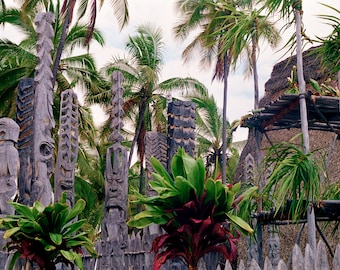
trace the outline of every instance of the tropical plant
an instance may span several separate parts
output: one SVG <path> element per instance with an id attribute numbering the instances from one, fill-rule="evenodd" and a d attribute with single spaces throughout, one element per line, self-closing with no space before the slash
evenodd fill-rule
<path id="1" fill-rule="evenodd" d="M 268 16 L 263 15 L 264 11 L 264 7 L 256 8 L 252 0 L 247 3 L 240 3 L 238 7 L 235 7 L 225 2 L 221 2 L 221 4 L 226 10 L 230 10 L 231 14 L 224 17 L 226 23 L 221 26 L 214 35 L 221 35 L 222 43 L 222 47 L 225 46 L 232 49 L 231 50 L 232 55 L 238 56 L 242 54 L 242 51 L 246 51 L 246 55 L 248 59 L 249 65 L 245 65 L 250 73 L 253 74 L 254 88 L 254 108 L 255 110 L 259 109 L 259 87 L 258 82 L 257 61 L 259 50 L 259 43 L 262 39 L 267 42 L 271 47 L 275 48 L 280 40 L 280 36 L 278 30 L 275 28 L 274 23 L 269 20 Z M 235 65 L 239 57 L 235 57 L 233 60 Z M 232 17 L 235 21 L 231 20 Z"/>
<path id="2" fill-rule="evenodd" d="M 269 13 L 273 14 L 279 11 L 281 17 L 290 21 L 287 26 L 295 22 L 295 39 L 293 36 L 290 40 L 294 47 L 296 45 L 297 73 L 297 75 L 299 90 L 299 95 L 300 115 L 301 129 L 303 137 L 303 146 L 302 150 L 305 155 L 309 154 L 310 148 L 309 142 L 308 121 L 306 99 L 305 95 L 306 93 L 306 84 L 304 79 L 303 60 L 302 49 L 303 37 L 304 31 L 302 21 L 302 15 L 303 11 L 302 6 L 302 0 L 264 0 L 265 4 L 268 9 Z M 315 216 L 314 209 L 312 203 L 309 203 L 309 208 L 307 212 L 308 228 L 308 241 L 311 246 L 312 250 L 316 250 L 315 220 Z M 290 20 L 290 18 L 293 14 L 294 20 Z M 311 197 L 307 199 L 311 202 L 313 198 Z M 308 196 L 313 196 L 313 194 L 309 192 Z"/>
<path id="3" fill-rule="evenodd" d="M 230 260 L 234 259 L 236 252 L 236 244 L 239 233 L 248 234 L 254 232 L 247 223 L 237 216 L 230 212 L 236 207 L 236 203 L 248 198 L 251 193 L 256 190 L 255 186 L 235 200 L 236 195 L 241 187 L 240 183 L 234 185 L 230 184 L 226 186 L 221 183 L 210 178 L 206 179 L 203 161 L 200 157 L 197 161 L 180 148 L 172 160 L 172 177 L 157 159 L 151 157 L 151 162 L 155 171 L 153 179 L 149 181 L 150 187 L 157 192 L 156 196 L 151 197 L 135 192 L 136 202 L 141 203 L 145 206 L 145 210 L 132 217 L 128 222 L 128 226 L 143 228 L 152 224 L 159 224 L 166 233 L 155 238 L 152 245 L 152 249 L 156 254 L 152 269 L 160 269 L 167 259 L 182 257 L 190 269 L 196 269 L 199 259 L 208 252 L 221 252 L 225 258 Z M 229 251 L 225 245 L 226 240 Z"/>
<path id="4" fill-rule="evenodd" d="M 17 203 L 11 202 L 17 214 L 8 216 L 0 219 L 0 227 L 6 230 L 4 234 L 5 239 L 9 238 L 11 240 L 4 245 L 8 251 L 14 251 L 13 256 L 9 264 L 9 270 L 13 269 L 15 263 L 19 257 L 38 264 L 41 269 L 47 269 L 51 270 L 56 269 L 56 263 L 62 263 L 72 266 L 72 270 L 75 264 L 79 269 L 83 269 L 81 253 L 84 246 L 91 256 L 96 257 L 97 255 L 94 249 L 93 239 L 89 239 L 88 236 L 91 232 L 91 227 L 86 226 L 86 220 L 84 219 L 72 222 L 85 208 L 85 201 L 81 199 L 77 201 L 71 211 L 66 201 L 66 193 L 63 194 L 59 202 L 49 205 L 45 207 L 38 201 L 31 207 Z"/>
<path id="5" fill-rule="evenodd" d="M 196 124 L 197 156 L 201 156 L 205 161 L 207 176 L 216 179 L 217 176 L 221 176 L 222 142 L 222 116 L 220 111 L 213 96 L 211 96 L 207 93 L 202 94 L 200 93 L 194 93 L 187 96 L 191 101 L 195 102 L 196 106 Z M 232 123 L 227 122 L 227 137 L 226 142 L 229 153 L 232 154 L 232 140 L 233 132 L 237 129 L 239 122 L 237 120 Z M 229 178 L 229 183 L 234 182 Z M 229 161 L 229 156 L 227 162 Z"/>
<path id="6" fill-rule="evenodd" d="M 326 23 L 332 27 L 333 31 L 327 36 L 323 38 L 319 37 L 317 39 L 318 43 L 319 41 L 323 45 L 316 49 L 316 52 L 321 56 L 322 62 L 325 67 L 332 72 L 337 73 L 338 79 L 338 87 L 340 90 L 340 54 L 338 50 L 340 46 L 340 10 L 325 4 L 322 4 L 338 14 L 338 16 L 334 15 L 319 15 L 320 18 L 326 21 Z"/>
<path id="7" fill-rule="evenodd" d="M 35 55 L 35 48 L 37 40 L 37 36 L 35 32 L 33 21 L 37 13 L 43 10 L 39 5 L 37 8 L 25 13 L 23 10 L 12 8 L 1 11 L 0 18 L 0 23 L 4 25 L 9 24 L 19 29 L 22 33 L 22 40 L 17 44 L 7 40 L 0 40 L 0 54 L 1 58 L 0 65 L 0 79 L 4 81 L 0 88 L 0 114 L 3 116 L 14 117 L 16 104 L 16 89 L 20 79 L 27 77 L 34 77 L 35 70 L 38 58 Z M 87 202 L 85 211 L 81 213 L 82 217 L 88 218 L 89 223 L 95 227 L 101 223 L 102 216 L 98 210 L 104 202 L 104 183 L 103 176 L 99 173 L 104 171 L 97 168 L 102 164 L 99 155 L 88 154 L 90 147 L 92 154 L 96 148 L 96 130 L 91 113 L 90 107 L 82 105 L 78 105 L 78 112 L 79 144 L 77 177 L 75 181 L 76 197 L 82 196 Z M 60 100 L 60 93 L 67 89 L 76 88 L 85 92 L 90 91 L 94 92 L 102 88 L 107 89 L 109 86 L 98 72 L 93 57 L 88 53 L 76 55 L 74 50 L 87 48 L 84 44 L 87 30 L 87 26 L 83 24 L 73 24 L 69 31 L 65 41 L 64 52 L 65 57 L 61 61 L 60 68 L 57 75 L 57 83 L 55 88 L 53 113 L 56 120 L 56 127 L 54 131 L 58 131 Z M 61 34 L 62 26 L 62 16 L 60 13 L 59 1 L 55 2 L 50 2 L 48 10 L 55 12 L 56 20 L 53 25 L 55 33 L 53 44 L 55 49 L 52 53 L 52 58 L 55 58 L 55 54 Z M 93 35 L 93 41 L 101 45 L 105 44 L 103 38 L 98 30 L 94 28 Z M 58 133 L 54 132 L 54 138 L 57 143 L 58 140 Z"/>
<path id="8" fill-rule="evenodd" d="M 178 0 L 177 7 L 179 13 L 180 19 L 179 23 L 174 27 L 174 31 L 177 38 L 184 40 L 188 37 L 190 33 L 195 32 L 195 36 L 193 40 L 184 50 L 182 56 L 186 62 L 192 54 L 197 52 L 196 48 L 200 49 L 201 57 L 201 65 L 205 67 L 210 65 L 212 61 L 216 61 L 213 77 L 224 82 L 223 99 L 222 128 L 222 182 L 226 184 L 226 173 L 227 145 L 226 141 L 227 135 L 227 103 L 228 81 L 229 72 L 234 63 L 233 59 L 237 59 L 240 55 L 235 55 L 232 47 L 237 45 L 233 42 L 229 47 L 223 46 L 222 39 L 226 31 L 219 31 L 226 23 L 225 18 L 230 18 L 227 24 L 230 27 L 236 22 L 232 16 L 228 17 L 231 13 L 229 6 L 233 7 L 236 5 L 235 1 L 223 1 L 205 0 L 201 1 L 195 0 Z"/>
<path id="9" fill-rule="evenodd" d="M 3 10 L 0 14 L 0 24 L 5 25 L 10 24 L 19 30 L 22 34 L 22 39 L 19 44 L 14 43 L 9 40 L 0 40 L 0 54 L 1 58 L 0 71 L 0 77 L 5 83 L 1 84 L 0 91 L 0 98 L 5 102 L 1 102 L 1 113 L 10 117 L 14 117 L 16 101 L 16 88 L 21 78 L 33 78 L 38 59 L 35 55 L 35 49 L 37 38 L 33 22 L 36 14 L 42 10 L 38 10 L 34 13 L 26 14 L 21 10 L 14 8 Z M 70 30 L 65 42 L 64 52 L 67 57 L 63 58 L 57 75 L 57 93 L 54 100 L 57 108 L 59 104 L 59 96 L 61 91 L 78 86 L 85 91 L 95 91 L 96 88 L 106 87 L 105 80 L 98 74 L 93 57 L 88 54 L 74 55 L 73 53 L 76 48 L 84 48 L 83 44 L 86 36 L 86 25 L 78 24 L 74 24 Z M 54 7 L 51 3 L 51 10 L 55 12 L 56 18 L 54 25 L 55 37 L 53 40 L 54 49 L 58 46 L 59 39 L 61 34 L 62 21 L 57 1 L 57 3 Z M 94 39 L 98 44 L 103 45 L 104 41 L 99 31 L 94 29 Z M 52 58 L 55 58 L 55 50 L 53 50 Z M 93 133 L 88 130 L 88 134 Z"/>
<path id="10" fill-rule="evenodd" d="M 205 86 L 195 79 L 189 77 L 185 78 L 176 77 L 168 79 L 159 83 L 160 74 L 163 61 L 164 44 L 162 40 L 162 33 L 159 28 L 148 25 L 140 25 L 137 29 L 137 34 L 134 36 L 130 36 L 126 46 L 129 55 L 126 59 L 117 57 L 105 67 L 106 74 L 110 74 L 116 70 L 121 71 L 125 78 L 124 91 L 124 102 L 123 106 L 125 117 L 136 123 L 135 135 L 131 147 L 129 159 L 129 164 L 131 164 L 131 159 L 135 143 L 138 141 L 138 152 L 140 156 L 144 156 L 143 149 L 143 145 L 141 136 L 147 131 L 152 130 L 152 124 L 155 128 L 161 126 L 164 131 L 166 119 L 163 112 L 166 106 L 166 95 L 171 93 L 175 90 L 185 90 L 195 89 L 198 91 L 206 91 Z"/>
<path id="11" fill-rule="evenodd" d="M 273 145 L 269 148 L 266 156 L 264 159 L 264 169 L 271 168 L 272 172 L 269 177 L 267 183 L 263 189 L 263 193 L 266 198 L 266 200 L 276 205 L 270 205 L 276 208 L 276 212 L 281 211 L 287 203 L 290 204 L 289 209 L 289 215 L 292 219 L 297 221 L 306 214 L 309 198 L 313 203 L 320 195 L 320 177 L 321 169 L 319 164 L 312 152 L 306 153 L 306 155 L 300 147 L 290 142 L 284 142 Z"/>

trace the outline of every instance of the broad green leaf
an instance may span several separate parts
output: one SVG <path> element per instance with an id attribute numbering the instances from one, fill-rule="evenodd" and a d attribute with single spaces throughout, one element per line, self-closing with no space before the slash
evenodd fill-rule
<path id="1" fill-rule="evenodd" d="M 61 245 L 62 241 L 63 238 L 61 234 L 55 233 L 50 232 L 49 234 L 50 238 L 54 244 L 59 245 Z"/>
<path id="2" fill-rule="evenodd" d="M 81 199 L 79 199 L 74 206 L 66 218 L 66 223 L 67 223 L 77 216 L 79 214 L 85 209 L 86 204 L 85 200 Z"/>
<path id="3" fill-rule="evenodd" d="M 80 255 L 76 253 L 74 255 L 75 257 L 74 261 L 77 267 L 81 270 L 85 269 L 83 268 L 83 264 L 81 255 Z"/>
<path id="4" fill-rule="evenodd" d="M 227 213 L 228 218 L 229 218 L 233 225 L 237 225 L 238 228 L 243 230 L 240 231 L 245 234 L 246 233 L 253 233 L 254 231 L 250 226 L 249 224 L 244 221 L 244 220 L 239 217 L 235 215 L 233 215 L 229 213 Z"/>
<path id="5" fill-rule="evenodd" d="M 62 232 L 63 232 L 63 236 L 66 237 L 76 232 L 86 223 L 86 219 L 81 219 L 83 220 L 79 220 L 66 226 L 65 227 Z"/>
<path id="6" fill-rule="evenodd" d="M 60 251 L 61 253 L 65 259 L 71 262 L 74 260 L 75 260 L 75 255 L 76 253 L 71 251 L 61 250 Z"/>
<path id="7" fill-rule="evenodd" d="M 4 237 L 4 239 L 10 238 L 11 236 L 15 234 L 22 229 L 19 228 L 21 227 L 16 227 L 6 230 L 3 237 Z"/>
<path id="8" fill-rule="evenodd" d="M 45 245 L 44 247 L 45 251 L 50 252 L 56 249 L 56 247 L 52 245 L 48 244 L 50 245 Z"/>
<path id="9" fill-rule="evenodd" d="M 206 193 L 206 197 L 205 202 L 210 202 L 208 201 L 214 200 L 216 205 L 217 200 L 216 199 L 216 181 L 212 180 L 214 179 L 208 178 L 205 184 Z"/>
<path id="10" fill-rule="evenodd" d="M 195 190 L 195 187 L 185 178 L 181 176 L 177 176 L 175 179 L 176 186 L 178 189 L 179 190 L 177 198 L 174 198 L 174 200 L 178 201 L 178 198 L 180 201 L 176 203 L 178 204 L 184 204 L 189 201 L 190 196 L 190 192 L 192 189 Z"/>
<path id="11" fill-rule="evenodd" d="M 33 216 L 31 208 L 25 205 L 23 205 L 19 203 L 14 202 L 10 202 L 11 206 L 12 204 L 17 213 L 30 220 L 35 220 L 35 217 Z"/>
<path id="12" fill-rule="evenodd" d="M 165 178 L 164 179 L 170 183 L 174 182 L 173 181 L 171 177 L 167 171 L 163 166 L 156 158 L 152 157 L 150 158 L 150 162 L 155 172 L 161 176 Z"/>
<path id="13" fill-rule="evenodd" d="M 42 213 L 45 209 L 44 205 L 38 201 L 36 201 L 35 203 L 34 201 L 33 208 L 36 208 L 34 209 L 38 210 L 39 213 Z"/>

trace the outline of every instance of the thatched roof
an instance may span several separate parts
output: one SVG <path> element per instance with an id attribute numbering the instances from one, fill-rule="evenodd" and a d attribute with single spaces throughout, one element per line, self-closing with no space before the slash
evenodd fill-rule
<path id="1" fill-rule="evenodd" d="M 265 148 L 271 143 L 287 141 L 297 133 L 301 132 L 299 122 L 299 107 L 297 95 L 284 94 L 289 87 L 288 77 L 290 77 L 293 66 L 296 65 L 296 56 L 294 55 L 280 62 L 274 66 L 270 78 L 265 85 L 265 95 L 260 101 L 260 107 L 265 109 L 258 115 L 245 120 L 246 124 L 251 127 L 262 125 L 260 130 L 266 131 L 285 128 L 288 130 L 272 131 L 265 134 L 268 138 L 263 137 L 261 148 L 264 156 Z M 309 125 L 317 130 L 325 130 L 331 132 L 310 131 L 311 141 L 311 149 L 326 149 L 332 145 L 335 130 L 329 127 L 329 126 L 320 115 L 320 111 L 328 117 L 333 117 L 331 122 L 336 120 L 336 130 L 340 130 L 339 98 L 319 97 L 311 101 L 310 94 L 307 99 L 309 102 L 310 115 L 312 120 Z M 327 80 L 329 75 L 322 67 L 319 59 L 316 54 L 312 53 L 314 48 L 311 48 L 303 53 L 304 72 L 304 76 L 306 83 L 306 90 L 312 92 L 312 88 L 309 83 L 311 78 L 317 81 L 321 84 Z M 236 172 L 236 181 L 244 181 L 244 161 L 246 156 L 251 152 L 255 157 L 255 144 L 254 133 L 251 128 L 248 137 L 248 141 L 240 157 L 240 162 Z M 340 174 L 340 166 L 336 166 L 335 171 Z"/>
<path id="2" fill-rule="evenodd" d="M 265 93 L 264 97 L 260 100 L 260 107 L 264 107 L 266 105 L 270 102 L 278 98 L 289 88 L 289 84 L 287 78 L 291 76 L 291 72 L 294 66 L 296 66 L 296 55 L 294 55 L 276 64 L 273 68 L 270 79 L 265 83 Z M 311 78 L 317 81 L 327 80 L 328 74 L 321 66 L 320 62 L 320 58 L 313 52 L 314 48 L 311 48 L 303 53 L 304 78 L 307 84 L 307 90 L 311 90 L 308 84 Z"/>
<path id="3" fill-rule="evenodd" d="M 298 105 L 289 107 L 296 98 L 296 96 L 284 94 L 289 87 L 287 78 L 290 77 L 293 66 L 296 65 L 296 55 L 277 63 L 274 67 L 270 78 L 265 85 L 265 94 L 260 103 L 260 108 L 266 108 L 258 115 L 262 115 L 263 119 L 252 118 L 252 126 L 262 125 L 262 119 L 268 122 L 262 126 L 264 133 L 262 133 L 261 154 L 262 158 L 266 153 L 266 149 L 273 143 L 288 141 L 295 135 L 301 132 L 300 128 L 294 128 L 300 126 L 293 121 L 299 118 Z M 329 129 L 328 131 L 312 130 L 309 131 L 310 139 L 310 150 L 321 149 L 327 154 L 333 151 L 330 155 L 328 171 L 327 175 L 331 182 L 340 181 L 340 141 L 336 139 L 337 134 Z M 321 84 L 327 80 L 329 75 L 321 66 L 320 61 L 315 54 L 311 54 L 312 49 L 303 53 L 304 61 L 304 76 L 306 83 L 306 90 L 311 92 L 312 88 L 309 84 L 311 78 L 317 81 Z M 288 259 L 299 229 L 298 224 L 280 227 L 280 238 L 285 240 L 281 242 L 281 258 Z M 246 181 L 246 177 L 245 172 L 246 168 L 244 162 L 246 157 L 250 152 L 255 158 L 255 145 L 254 128 L 250 128 L 247 143 L 242 152 L 240 157 L 240 161 L 236 172 L 235 181 Z M 320 104 L 319 108 L 324 114 L 331 103 L 332 112 L 327 117 L 339 116 L 339 98 L 333 98 L 328 102 L 328 97 L 318 97 L 314 104 Z M 331 243 L 332 249 L 339 240 L 339 234 L 324 233 L 332 240 Z M 290 123 L 283 129 L 276 130 L 274 128 L 284 124 L 286 119 Z M 302 236 L 301 245 L 304 246 L 307 240 L 306 231 Z M 275 120 L 278 126 L 274 126 L 273 116 L 279 114 Z M 265 243 L 266 235 L 266 229 L 263 229 L 264 234 L 263 243 Z M 266 254 L 266 245 L 264 245 L 264 257 Z M 317 125 L 323 125 L 320 120 Z M 327 186 L 327 181 L 322 184 Z M 287 111 L 283 109 L 288 107 Z M 334 108 L 337 110 L 335 114 Z"/>

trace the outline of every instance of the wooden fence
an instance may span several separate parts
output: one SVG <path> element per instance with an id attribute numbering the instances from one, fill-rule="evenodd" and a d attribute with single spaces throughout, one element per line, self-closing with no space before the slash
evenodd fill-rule
<path id="1" fill-rule="evenodd" d="M 295 245 L 292 252 L 292 263 L 289 265 L 282 260 L 276 265 L 272 265 L 268 257 L 265 257 L 262 269 L 254 259 L 250 262 L 240 261 L 236 270 L 243 270 L 247 269 L 252 270 L 284 270 L 288 269 L 299 270 L 340 270 L 340 242 L 336 247 L 333 258 L 329 259 L 329 255 L 326 250 L 324 242 L 320 240 L 318 243 L 316 251 L 314 253 L 308 244 L 305 249 L 304 254 L 301 250 L 298 245 Z M 117 268 L 112 268 L 115 264 L 113 260 L 107 263 L 112 266 L 109 269 L 126 270 L 152 270 L 153 254 L 146 250 L 150 250 L 151 237 L 148 230 L 141 237 L 140 233 L 130 235 L 129 242 L 124 254 L 125 266 Z M 218 254 L 208 254 L 200 261 L 199 270 L 233 270 L 228 260 L 225 264 Z M 162 270 L 186 270 L 187 268 L 183 263 L 179 261 L 166 262 L 168 263 L 162 267 Z M 97 267 L 98 263 L 93 258 L 85 257 L 84 260 L 84 269 L 104 270 Z M 98 260 L 101 260 L 101 252 L 99 247 L 99 256 Z"/>

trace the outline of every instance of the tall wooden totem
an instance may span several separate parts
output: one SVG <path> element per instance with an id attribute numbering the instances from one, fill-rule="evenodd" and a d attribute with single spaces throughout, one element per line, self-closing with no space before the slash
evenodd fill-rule
<path id="1" fill-rule="evenodd" d="M 36 201 L 40 201 L 44 205 L 48 205 L 52 200 L 52 190 L 50 182 L 50 177 L 53 171 L 53 159 L 54 141 L 52 137 L 51 132 L 55 125 L 52 108 L 53 104 L 53 99 L 52 74 L 51 69 L 52 61 L 50 53 L 54 47 L 51 40 L 54 36 L 52 24 L 54 21 L 54 13 L 40 13 L 35 17 L 36 31 L 38 36 L 37 49 L 38 64 L 35 70 L 34 83 L 35 81 L 35 105 L 34 109 L 33 148 L 34 159 L 33 168 L 33 174 L 30 195 L 30 204 Z"/>
<path id="2" fill-rule="evenodd" d="M 55 186 L 54 187 L 54 200 L 58 201 L 62 193 L 65 191 L 67 202 L 72 208 L 74 204 L 74 188 L 75 166 L 77 161 L 78 151 L 78 104 L 77 95 L 71 89 L 61 92 L 60 111 L 59 132 L 58 153 L 54 179 Z"/>
<path id="3" fill-rule="evenodd" d="M 98 269 L 113 269 L 112 266 L 118 266 L 122 269 L 125 269 L 124 254 L 124 250 L 127 246 L 128 229 L 126 223 L 127 198 L 128 190 L 128 182 L 127 151 L 121 144 L 123 138 L 120 132 L 123 126 L 122 118 L 123 112 L 122 106 L 123 102 L 122 96 L 123 92 L 122 83 L 124 79 L 122 73 L 115 71 L 112 76 L 113 80 L 113 85 L 112 92 L 113 94 L 111 116 L 112 121 L 111 124 L 112 132 L 110 139 L 114 144 L 107 149 L 105 179 L 105 202 L 104 217 L 102 229 L 102 238 L 101 253 L 102 257 L 99 262 Z"/>

